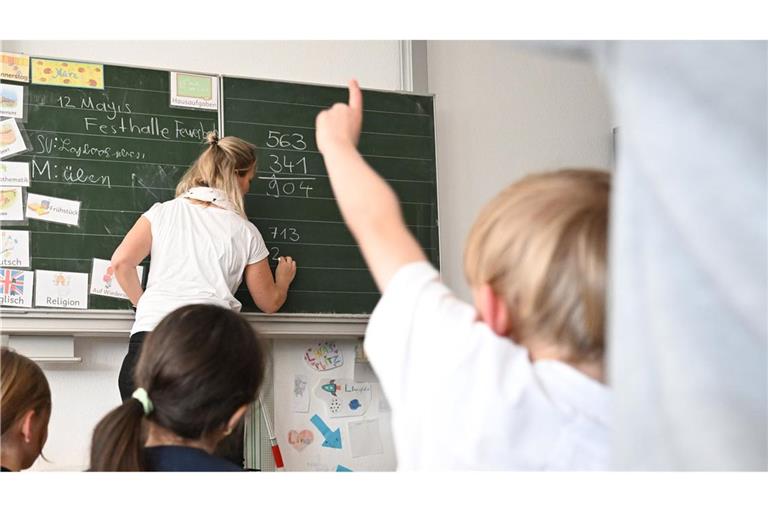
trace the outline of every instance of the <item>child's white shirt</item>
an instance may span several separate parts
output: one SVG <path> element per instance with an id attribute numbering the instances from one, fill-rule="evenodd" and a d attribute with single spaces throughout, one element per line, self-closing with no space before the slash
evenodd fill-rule
<path id="1" fill-rule="evenodd" d="M 369 322 L 364 348 L 391 406 L 394 437 L 399 469 L 462 470 L 604 470 L 609 468 L 610 418 L 610 393 L 607 387 L 565 364 L 554 360 L 531 362 L 526 349 L 493 333 L 487 325 L 477 320 L 475 308 L 459 299 L 440 281 L 438 272 L 426 261 L 404 265 L 391 279 Z"/>

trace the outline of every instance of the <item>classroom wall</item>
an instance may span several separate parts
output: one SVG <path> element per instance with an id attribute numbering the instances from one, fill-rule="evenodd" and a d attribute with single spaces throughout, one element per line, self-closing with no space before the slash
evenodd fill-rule
<path id="1" fill-rule="evenodd" d="M 504 186 L 531 171 L 549 170 L 564 166 L 594 166 L 607 168 L 611 161 L 611 118 L 607 96 L 593 68 L 586 62 L 573 61 L 548 53 L 549 49 L 509 42 L 428 41 L 427 46 L 429 92 L 436 94 L 436 143 L 439 195 L 441 261 L 444 280 L 466 300 L 472 299 L 463 274 L 463 248 L 469 230 L 482 205 Z"/>
<path id="2" fill-rule="evenodd" d="M 290 42 L 244 41 L 3 41 L 2 50 L 35 55 L 180 70 L 227 74 L 248 77 L 344 85 L 350 77 L 356 76 L 365 87 L 390 90 L 398 89 L 400 82 L 400 57 L 398 41 L 296 41 Z M 43 453 L 50 462 L 38 458 L 33 470 L 79 470 L 87 467 L 91 431 L 100 418 L 119 402 L 117 376 L 127 345 L 127 335 L 125 340 L 110 338 L 78 340 L 75 347 L 76 355 L 84 359 L 79 365 L 47 364 L 42 365 L 51 384 L 54 406 L 50 426 L 49 440 Z M 299 344 L 297 350 L 304 350 L 303 344 Z"/>
<path id="3" fill-rule="evenodd" d="M 345 85 L 351 77 L 356 77 L 364 87 L 394 90 L 400 87 L 400 57 L 398 41 L 97 41 L 2 41 L 2 50 L 42 56 L 89 60 L 114 64 L 124 64 L 184 71 L 192 71 L 248 77 L 328 84 Z"/>
<path id="4" fill-rule="evenodd" d="M 608 167 L 611 153 L 611 123 L 606 97 L 593 70 L 586 64 L 548 58 L 521 50 L 518 44 L 503 42 L 428 41 L 426 59 L 420 54 L 413 60 L 420 68 L 415 77 L 427 76 L 429 92 L 437 95 L 436 123 L 442 260 L 444 279 L 468 299 L 461 263 L 463 245 L 472 220 L 481 206 L 501 187 L 529 171 L 568 165 Z M 344 85 L 350 76 L 356 76 L 365 87 L 394 90 L 400 85 L 400 46 L 397 41 L 354 42 L 316 41 L 273 42 L 265 41 L 193 41 L 187 42 L 151 41 L 4 41 L 3 50 L 45 56 L 254 77 Z M 78 340 L 75 349 L 84 362 L 76 366 L 48 365 L 44 367 L 52 387 L 54 407 L 45 454 L 51 463 L 39 460 L 33 468 L 39 470 L 83 469 L 87 463 L 90 431 L 103 414 L 119 402 L 116 378 L 128 340 L 105 339 Z"/>

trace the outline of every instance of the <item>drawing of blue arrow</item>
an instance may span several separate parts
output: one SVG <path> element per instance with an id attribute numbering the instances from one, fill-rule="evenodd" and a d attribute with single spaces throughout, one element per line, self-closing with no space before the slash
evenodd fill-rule
<path id="1" fill-rule="evenodd" d="M 341 449 L 342 445 L 340 431 L 338 428 L 334 431 L 331 430 L 319 416 L 316 413 L 310 420 L 320 432 L 326 440 L 322 444 L 322 446 L 332 448 Z"/>

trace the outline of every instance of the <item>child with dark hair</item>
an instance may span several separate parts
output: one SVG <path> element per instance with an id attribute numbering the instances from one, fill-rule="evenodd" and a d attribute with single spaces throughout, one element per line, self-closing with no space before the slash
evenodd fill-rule
<path id="1" fill-rule="evenodd" d="M 189 305 L 173 311 L 161 321 L 144 342 L 135 371 L 136 390 L 131 398 L 104 417 L 95 428 L 92 441 L 90 462 L 92 471 L 237 471 L 243 468 L 214 455 L 217 445 L 230 434 L 243 416 L 249 404 L 256 399 L 265 372 L 266 352 L 250 325 L 237 313 L 213 305 Z"/>

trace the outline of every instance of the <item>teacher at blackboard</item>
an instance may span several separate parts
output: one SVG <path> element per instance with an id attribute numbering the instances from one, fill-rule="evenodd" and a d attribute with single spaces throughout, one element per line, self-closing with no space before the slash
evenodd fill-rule
<path id="1" fill-rule="evenodd" d="M 206 303 L 240 311 L 241 304 L 234 295 L 243 278 L 256 305 L 267 314 L 277 311 L 285 302 L 288 288 L 296 274 L 296 263 L 289 257 L 280 257 L 274 278 L 267 259 L 269 252 L 258 229 L 246 218 L 243 201 L 255 173 L 256 161 L 254 146 L 238 138 L 229 136 L 219 139 L 214 131 L 206 136 L 208 146 L 182 178 L 177 186 L 175 199 L 154 205 L 139 218 L 113 254 L 111 264 L 118 282 L 136 308 L 136 316 L 130 335 L 129 346 L 120 371 L 118 382 L 122 401 L 129 399 L 134 391 L 133 372 L 143 340 L 168 313 L 184 305 Z M 146 289 L 142 290 L 135 267 L 151 253 L 151 263 Z"/>

